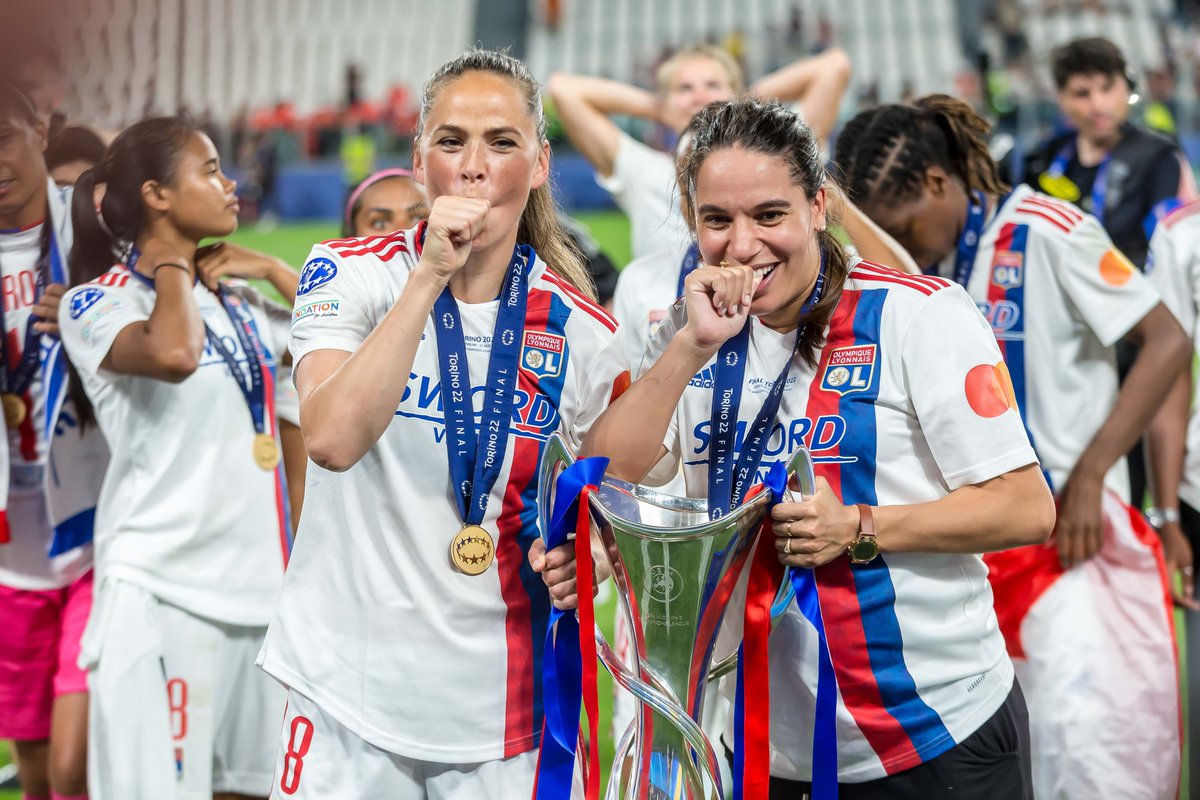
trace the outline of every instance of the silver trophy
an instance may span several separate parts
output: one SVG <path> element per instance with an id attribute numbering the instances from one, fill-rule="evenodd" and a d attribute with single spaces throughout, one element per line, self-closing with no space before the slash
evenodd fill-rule
<path id="1" fill-rule="evenodd" d="M 727 605 L 753 547 L 762 520 L 772 500 L 767 489 L 722 518 L 709 520 L 706 500 L 672 496 L 607 476 L 597 492 L 591 495 L 590 514 L 608 560 L 631 638 L 630 666 L 625 665 L 596 628 L 598 656 L 616 682 L 639 699 L 639 711 L 618 742 L 606 798 L 610 800 L 718 800 L 724 796 L 718 756 L 699 724 L 707 683 L 735 667 L 736 652 L 713 664 L 716 640 Z M 538 502 L 542 531 L 548 528 L 555 478 L 575 458 L 556 433 L 549 438 L 542 458 Z M 803 496 L 813 493 L 814 480 L 811 456 L 803 447 L 792 458 L 787 471 L 797 479 Z"/>

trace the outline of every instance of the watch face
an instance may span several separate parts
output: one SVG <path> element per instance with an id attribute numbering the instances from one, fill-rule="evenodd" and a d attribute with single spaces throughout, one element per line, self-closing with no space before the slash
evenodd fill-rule
<path id="1" fill-rule="evenodd" d="M 850 551 L 850 556 L 854 561 L 865 562 L 872 560 L 878 553 L 878 545 L 874 538 L 861 538 L 852 544 Z"/>

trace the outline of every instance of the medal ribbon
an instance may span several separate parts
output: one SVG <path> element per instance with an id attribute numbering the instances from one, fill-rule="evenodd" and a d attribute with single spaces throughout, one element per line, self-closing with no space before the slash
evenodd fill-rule
<path id="1" fill-rule="evenodd" d="M 556 800 L 571 797 L 581 708 L 586 711 L 589 725 L 589 742 L 585 773 L 586 799 L 594 800 L 599 797 L 600 781 L 598 723 L 597 662 L 594 603 L 590 589 L 594 572 L 591 549 L 589 498 L 602 481 L 609 459 L 593 456 L 575 462 L 561 472 L 556 481 L 549 529 L 542 534 L 547 552 L 566 543 L 574 527 L 579 606 L 578 620 L 574 613 L 552 606 L 547 628 L 543 665 L 543 704 L 545 712 L 533 800 Z"/>
<path id="2" fill-rule="evenodd" d="M 711 416 L 711 439 L 708 457 L 708 494 L 710 519 L 717 519 L 740 505 L 743 495 L 752 483 L 777 416 L 795 350 L 787 360 L 771 388 L 760 412 L 748 429 L 734 466 L 734 458 L 739 410 L 752 322 L 749 317 L 741 331 L 721 345 L 717 358 Z M 805 301 L 800 312 L 801 319 L 808 315 L 820 300 L 824 290 L 825 276 L 825 254 L 822 249 L 819 273 L 813 290 Z M 797 347 L 806 326 L 800 323 L 795 334 Z"/>
<path id="3" fill-rule="evenodd" d="M 1094 180 L 1091 194 L 1092 202 L 1091 214 L 1103 225 L 1107 190 L 1107 178 L 1113 155 L 1111 150 L 1100 163 Z M 1073 137 L 1057 154 L 1047 171 L 1054 178 L 1060 178 L 1064 175 L 1069 164 L 1076 154 L 1076 143 Z"/>
<path id="4" fill-rule="evenodd" d="M 224 360 L 242 392 L 247 404 L 256 434 L 263 434 L 266 430 L 266 398 L 264 374 L 266 363 L 265 350 L 253 321 L 249 320 L 242 301 L 223 285 L 218 285 L 218 297 L 232 324 L 238 339 L 247 358 L 247 373 L 241 370 L 234 355 L 209 326 L 205 324 L 206 337 L 213 348 Z"/>
<path id="5" fill-rule="evenodd" d="M 465 338 L 457 302 L 447 285 L 435 302 L 433 310 L 443 407 L 445 411 L 446 441 L 452 487 L 460 515 L 465 525 L 479 525 L 483 520 L 492 488 L 500 473 L 508 446 L 508 433 L 511 426 L 513 397 L 516 390 L 528 292 L 525 273 L 535 258 L 531 247 L 521 244 L 515 250 L 504 280 L 492 341 L 482 413 L 478 437 L 475 426 Z"/>
<path id="6" fill-rule="evenodd" d="M 34 374 L 40 366 L 44 390 L 46 419 L 44 430 L 45 440 L 49 443 L 65 396 L 67 370 L 60 342 L 54 337 L 47 336 L 48 348 L 46 358 L 42 359 L 41 336 L 34 331 L 32 318 L 26 325 L 24 346 L 19 364 L 15 370 L 10 369 L 9 343 L 3 305 L 0 301 L 0 359 L 3 363 L 3 373 L 0 377 L 0 391 L 23 396 L 30 386 Z M 41 237 L 38 261 L 35 266 L 35 301 L 41 297 L 50 282 L 66 284 L 67 280 L 60 244 L 54 230 L 54 216 L 48 206 Z M 68 530 L 61 526 L 56 527 L 49 555 L 54 556 L 93 541 L 93 528 L 89 519 L 83 519 Z M 11 542 L 11 534 L 5 519 L 0 525 L 0 545 Z"/>
<path id="7" fill-rule="evenodd" d="M 957 243 L 955 263 L 955 281 L 966 288 L 973 270 L 975 259 L 981 242 L 987 216 L 987 205 L 986 198 L 980 190 L 973 190 L 966 223 Z M 936 272 L 936 265 L 932 270 Z"/>
<path id="8" fill-rule="evenodd" d="M 239 298 L 222 285 L 218 285 L 217 296 L 229 318 L 247 359 L 247 372 L 243 372 L 233 352 L 229 350 L 211 328 L 205 323 L 206 338 L 211 347 L 223 359 L 246 401 L 255 432 L 259 434 L 266 432 L 266 398 L 264 368 L 269 369 L 267 350 L 250 315 L 244 312 L 244 305 Z M 128 259 L 127 268 L 132 275 L 151 290 L 155 291 L 154 280 L 136 271 L 136 266 L 141 253 L 134 247 Z"/>
<path id="9" fill-rule="evenodd" d="M 682 261 L 675 296 L 676 300 L 684 295 L 684 286 L 686 278 L 700 266 L 700 252 L 697 245 L 693 243 L 689 247 Z"/>
<path id="10" fill-rule="evenodd" d="M 790 597 L 779 610 L 771 607 L 784 573 L 774 546 L 773 522 L 769 510 L 761 526 L 751 565 L 744 616 L 743 644 L 739 647 L 734 708 L 734 800 L 768 797 L 770 777 L 770 721 L 769 640 L 772 616 L 785 610 Z M 801 612 L 817 632 L 819 663 L 812 755 L 812 800 L 833 800 L 838 792 L 836 712 L 837 687 L 819 604 L 815 574 L 811 569 L 787 568 L 791 591 Z M 774 462 L 763 485 L 772 492 L 771 507 L 782 500 L 786 491 L 787 474 L 781 462 Z"/>
<path id="11" fill-rule="evenodd" d="M 3 370 L 0 374 L 0 392 L 22 397 L 29 388 L 41 362 L 41 356 L 39 344 L 41 335 L 34 328 L 32 319 L 27 323 L 24 336 L 24 345 L 19 359 L 15 359 L 10 350 L 5 308 L 0 302 L 0 357 L 3 361 Z M 55 238 L 52 233 L 53 222 L 47 213 L 47 219 L 43 222 L 38 259 L 35 268 L 35 303 L 42 297 L 50 280 L 51 264 L 57 255 Z"/>

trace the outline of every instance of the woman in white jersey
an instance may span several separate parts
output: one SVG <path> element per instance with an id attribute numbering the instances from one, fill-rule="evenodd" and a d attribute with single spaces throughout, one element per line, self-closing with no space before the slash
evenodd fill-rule
<path id="1" fill-rule="evenodd" d="M 1180 587 L 1175 592 L 1176 604 L 1196 610 L 1200 607 L 1195 600 L 1194 553 L 1200 546 L 1200 415 L 1193 406 L 1195 369 L 1185 369 L 1155 417 L 1147 436 L 1154 460 L 1151 466 L 1151 483 L 1155 504 L 1146 514 L 1163 538 L 1164 554 L 1170 574 L 1181 573 Z M 1151 239 L 1146 275 L 1185 330 L 1192 335 L 1193 349 L 1200 350 L 1200 200 L 1192 200 L 1164 217 Z"/>
<path id="2" fill-rule="evenodd" d="M 719 514 L 739 504 L 762 471 L 804 443 L 814 454 L 819 478 L 815 497 L 777 505 L 772 512 L 778 561 L 805 570 L 825 635 L 792 604 L 770 639 L 770 747 L 726 735 L 726 745 L 741 751 L 748 796 L 767 796 L 783 798 L 838 782 L 842 798 L 1028 797 L 1028 748 L 1024 736 L 1024 705 L 995 622 L 980 552 L 1045 540 L 1054 510 L 1019 417 L 1007 400 L 999 352 L 981 316 L 961 288 L 938 278 L 915 277 L 849 257 L 828 233 L 825 180 L 815 137 L 795 114 L 774 103 L 748 99 L 710 105 L 696 117 L 679 168 L 680 186 L 705 264 L 687 278 L 684 299 L 654 337 L 637 381 L 593 426 L 583 451 L 611 457 L 610 474 L 639 482 L 662 461 L 669 470 L 681 462 L 691 496 L 708 496 L 710 513 Z M 745 714 L 758 711 L 746 693 Z M 832 659 L 826 675 L 822 646 Z M 747 679 L 745 693 L 762 690 Z M 768 569 L 776 552 L 764 551 Z"/>
<path id="3" fill-rule="evenodd" d="M 305 510 L 284 589 L 261 656 L 262 667 L 290 688 L 273 796 L 284 798 L 372 798 L 529 797 L 542 722 L 541 660 L 551 599 L 526 557 L 537 537 L 536 474 L 544 438 L 556 430 L 578 443 L 592 421 L 629 379 L 614 321 L 589 298 L 590 286 L 578 255 L 565 245 L 548 185 L 549 153 L 538 85 L 522 63 L 500 53 L 472 51 L 440 67 L 424 88 L 413 170 L 428 192 L 431 208 L 427 222 L 391 235 L 317 244 L 302 274 L 291 335 L 302 423 L 310 460 Z"/>
<path id="4" fill-rule="evenodd" d="M 1017 405 L 1057 501 L 1057 564 L 1045 548 L 989 558 L 1001 621 L 1028 695 L 1035 754 L 1035 783 L 1039 796 L 1101 794 L 1108 797 L 1158 796 L 1178 779 L 1177 700 L 1172 638 L 1153 533 L 1138 539 L 1142 523 L 1131 508 L 1124 455 L 1144 431 L 1188 360 L 1189 340 L 1150 284 L 1113 245 L 1096 218 L 1023 186 L 1010 191 L 999 179 L 986 145 L 987 124 L 962 101 L 936 94 L 909 106 L 891 105 L 864 112 L 849 123 L 838 141 L 837 160 L 853 199 L 934 274 L 961 284 L 984 312 L 1002 349 Z M 1128 378 L 1119 388 L 1113 346 L 1124 336 L 1140 346 Z M 1053 620 L 1030 630 L 1040 602 L 1062 603 Z M 1037 569 L 1039 590 L 1026 596 L 1031 580 L 1017 569 Z M 1078 670 L 1102 657 L 1106 668 L 1083 675 Z M 1141 654 L 1146 660 L 1123 673 L 1116 668 Z M 1131 720 L 1145 724 L 1143 731 L 1127 736 Z"/>
<path id="5" fill-rule="evenodd" d="M 93 799 L 266 797 L 271 782 L 274 746 L 286 693 L 254 666 L 291 546 L 274 411 L 274 369 L 286 353 L 289 314 L 243 282 L 218 282 L 221 274 L 267 280 L 290 301 L 296 292 L 297 274 L 277 260 L 235 258 L 225 249 L 198 251 L 201 239 L 229 235 L 237 226 L 235 183 L 224 176 L 209 138 L 176 118 L 151 118 L 134 124 L 115 139 L 99 165 L 80 176 L 72 211 L 77 240 L 71 253 L 72 283 L 59 315 L 63 341 L 85 389 L 83 419 L 93 414 L 113 453 L 101 493 L 96 522 L 97 598 L 83 646 L 91 690 L 89 787 Z M 107 184 L 99 209 L 92 203 L 93 187 Z"/>
<path id="6" fill-rule="evenodd" d="M 549 78 L 548 89 L 571 142 L 595 168 L 603 186 L 609 190 L 630 219 L 633 258 L 665 249 L 682 254 L 690 242 L 687 225 L 681 215 L 674 180 L 676 154 L 658 151 L 623 132 L 612 118 L 621 114 L 659 123 L 681 137 L 695 114 L 711 101 L 730 99 L 745 89 L 743 72 L 726 50 L 706 44 L 681 49 L 657 69 L 658 94 L 606 78 L 556 73 Z M 756 81 L 749 89 L 754 95 L 798 102 L 806 119 L 822 140 L 829 135 L 836 121 L 841 98 L 850 78 L 850 62 L 844 51 L 834 48 L 815 57 L 797 61 Z"/>
<path id="7" fill-rule="evenodd" d="M 29 99 L 13 87 L 0 84 L 0 279 L 3 285 L 2 346 L 3 373 L 0 379 L 7 438 L 3 464 L 4 502 L 0 502 L 0 738 L 13 740 L 26 798 L 72 798 L 86 794 L 87 695 L 85 674 L 77 665 L 80 639 L 92 604 L 92 515 L 106 460 L 103 438 L 93 429 L 81 433 L 73 405 L 63 402 L 65 368 L 55 341 L 57 309 L 67 282 L 66 259 L 71 244 L 70 193 L 57 190 L 42 159 L 47 134 Z"/>

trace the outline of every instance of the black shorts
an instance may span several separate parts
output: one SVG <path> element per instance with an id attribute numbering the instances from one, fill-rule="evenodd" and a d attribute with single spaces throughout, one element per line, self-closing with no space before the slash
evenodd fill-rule
<path id="1" fill-rule="evenodd" d="M 937 758 L 906 771 L 864 783 L 840 783 L 838 789 L 839 800 L 940 800 L 944 798 L 960 798 L 964 800 L 1033 800 L 1028 714 L 1022 692 L 1014 679 L 1013 689 L 997 712 L 968 738 Z M 807 800 L 811 791 L 810 783 L 771 777 L 768 800 Z M 726 754 L 732 764 L 732 752 L 726 747 Z"/>

